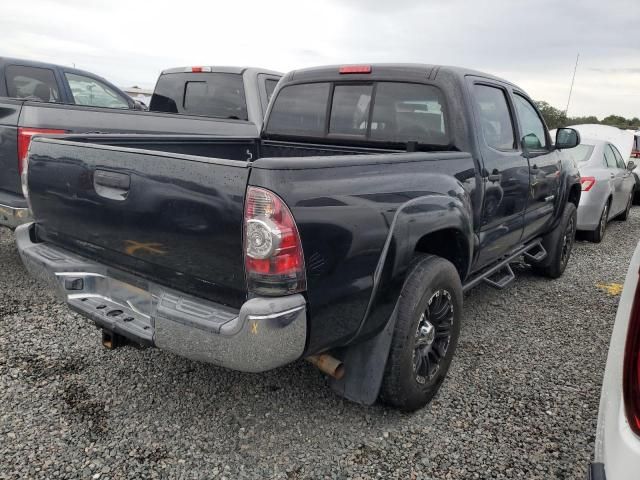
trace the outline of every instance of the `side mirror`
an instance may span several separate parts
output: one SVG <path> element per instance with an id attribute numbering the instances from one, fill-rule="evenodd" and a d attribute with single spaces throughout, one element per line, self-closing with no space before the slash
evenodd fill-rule
<path id="1" fill-rule="evenodd" d="M 556 149 L 568 149 L 573 148 L 580 144 L 581 139 L 578 131 L 572 128 L 558 128 L 556 132 L 556 136 L 555 145 Z"/>
<path id="2" fill-rule="evenodd" d="M 635 163 L 633 160 L 629 160 L 627 164 L 627 170 L 631 171 L 635 169 L 637 165 Z"/>

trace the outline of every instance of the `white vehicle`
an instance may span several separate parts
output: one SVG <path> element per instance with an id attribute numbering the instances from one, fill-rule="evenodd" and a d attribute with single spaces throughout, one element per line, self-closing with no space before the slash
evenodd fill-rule
<path id="1" fill-rule="evenodd" d="M 640 476 L 640 280 L 640 242 L 631 261 L 626 278 L 615 321 L 603 381 L 595 446 L 595 458 L 590 469 L 590 480 L 638 480 Z"/>

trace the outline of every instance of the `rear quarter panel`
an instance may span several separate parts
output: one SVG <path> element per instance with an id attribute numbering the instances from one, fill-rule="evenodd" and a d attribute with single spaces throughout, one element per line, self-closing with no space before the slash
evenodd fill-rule
<path id="1" fill-rule="evenodd" d="M 467 240 L 470 257 L 473 232 L 473 219 L 471 199 L 478 184 L 472 156 L 462 153 L 405 153 L 401 154 L 363 155 L 344 157 L 312 157 L 293 159 L 261 159 L 254 162 L 249 184 L 269 188 L 282 197 L 291 210 L 300 231 L 306 263 L 310 317 L 307 353 L 314 353 L 361 339 L 380 330 L 391 315 L 418 240 L 427 233 L 444 228 L 458 228 Z"/>

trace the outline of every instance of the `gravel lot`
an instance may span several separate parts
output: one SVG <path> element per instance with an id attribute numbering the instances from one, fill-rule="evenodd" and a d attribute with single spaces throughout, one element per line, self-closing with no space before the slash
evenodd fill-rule
<path id="1" fill-rule="evenodd" d="M 519 279 L 504 293 L 482 286 L 469 293 L 465 305 L 465 325 L 449 378 L 432 404 L 416 414 L 401 414 L 378 405 L 366 409 L 335 397 L 316 370 L 304 361 L 263 375 L 242 374 L 186 360 L 158 350 L 127 347 L 110 352 L 100 346 L 100 333 L 88 321 L 70 312 L 25 273 L 8 230 L 0 230 L 0 478 L 306 478 L 394 478 L 469 479 L 476 478 L 583 479 L 592 453 L 603 367 L 618 298 L 596 284 L 622 283 L 633 249 L 640 236 L 640 208 L 635 207 L 628 223 L 612 222 L 601 246 L 579 241 L 564 277 L 554 282 L 538 278 L 519 267 Z"/>

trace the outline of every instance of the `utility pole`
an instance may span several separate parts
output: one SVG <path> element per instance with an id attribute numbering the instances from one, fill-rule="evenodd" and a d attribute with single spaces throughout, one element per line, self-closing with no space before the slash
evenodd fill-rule
<path id="1" fill-rule="evenodd" d="M 570 102 L 576 74 L 579 58 L 579 54 L 578 52 L 576 59 L 573 75 L 570 88 L 567 104 L 564 113 L 565 120 L 567 117 L 567 115 Z"/>

